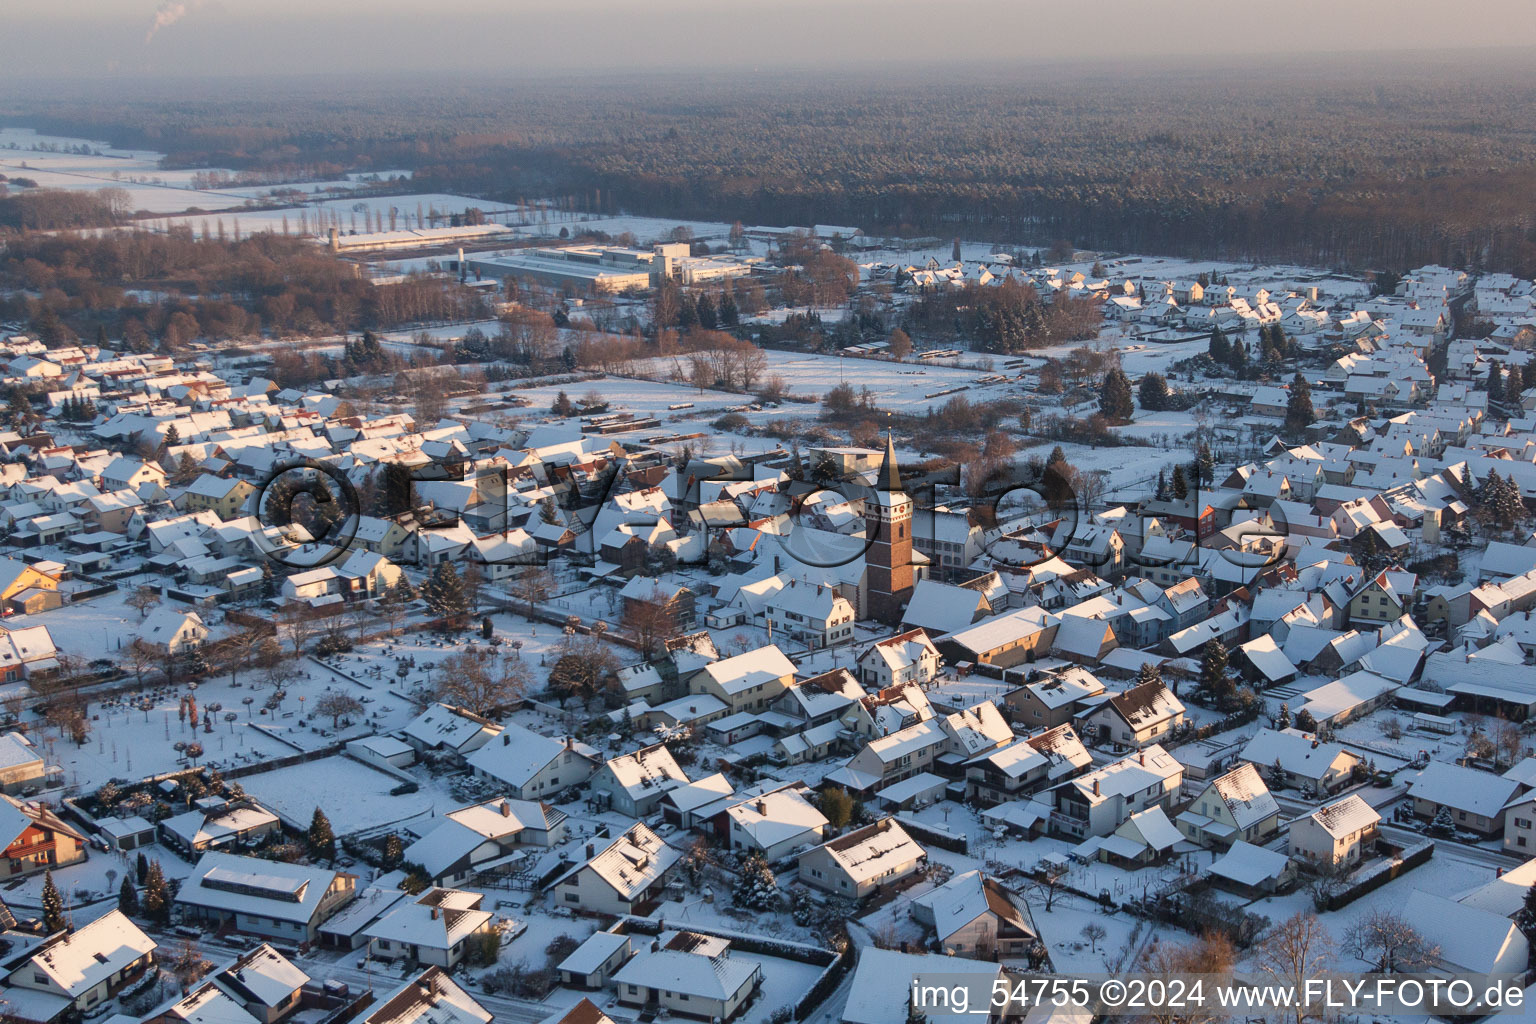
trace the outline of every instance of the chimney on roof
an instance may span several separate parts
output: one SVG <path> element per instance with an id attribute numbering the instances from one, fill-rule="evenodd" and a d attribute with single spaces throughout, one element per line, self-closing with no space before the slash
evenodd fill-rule
<path id="1" fill-rule="evenodd" d="M 1496 867 L 1496 878 L 1502 878 L 1503 868 L 1501 867 Z"/>
<path id="2" fill-rule="evenodd" d="M 1145 763 L 1145 752 L 1141 751 L 1138 756 L 1139 758 L 1139 764 L 1144 767 Z"/>
<path id="3" fill-rule="evenodd" d="M 760 798 L 756 802 L 756 807 L 758 815 L 766 816 L 766 801 Z"/>
<path id="4" fill-rule="evenodd" d="M 430 909 L 431 920 L 437 920 L 439 915 L 439 908 L 436 906 L 432 906 Z"/>
<path id="5" fill-rule="evenodd" d="M 504 732 L 502 736 L 503 746 L 510 745 L 510 734 Z"/>
<path id="6" fill-rule="evenodd" d="M 567 736 L 565 740 L 565 749 L 569 751 L 569 750 L 573 750 L 573 739 L 571 736 Z"/>
<path id="7" fill-rule="evenodd" d="M 588 859 L 590 859 L 595 856 L 595 844 L 589 842 L 586 846 L 586 855 Z"/>
<path id="8" fill-rule="evenodd" d="M 1093 794 L 1096 796 L 1100 795 L 1100 779 L 1095 778 L 1093 782 Z"/>
<path id="9" fill-rule="evenodd" d="M 500 808 L 500 813 L 505 817 L 509 817 L 511 812 L 509 801 L 504 799 L 501 803 Z"/>
<path id="10" fill-rule="evenodd" d="M 1311 749 L 1317 749 L 1319 745 L 1319 741 L 1315 738 L 1311 741 Z"/>

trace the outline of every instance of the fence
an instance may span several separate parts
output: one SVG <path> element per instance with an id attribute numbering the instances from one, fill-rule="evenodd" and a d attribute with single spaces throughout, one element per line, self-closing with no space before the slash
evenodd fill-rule
<path id="1" fill-rule="evenodd" d="M 896 815 L 902 829 L 921 842 L 925 842 L 951 852 L 968 854 L 969 841 L 967 836 L 934 827 L 915 820 L 906 815 Z"/>
<path id="2" fill-rule="evenodd" d="M 1401 854 L 1383 862 L 1360 869 L 1348 878 L 1348 886 L 1319 899 L 1327 905 L 1319 908 L 1331 911 L 1339 909 L 1431 859 L 1435 845 L 1433 841 L 1424 840 L 1419 843 L 1404 849 Z"/>

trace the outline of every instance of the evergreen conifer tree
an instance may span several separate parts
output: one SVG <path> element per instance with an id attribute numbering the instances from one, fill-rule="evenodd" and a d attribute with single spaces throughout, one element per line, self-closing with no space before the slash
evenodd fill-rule
<path id="1" fill-rule="evenodd" d="M 169 922 L 171 906 L 170 894 L 161 868 L 158 861 L 151 861 L 149 866 L 141 899 L 141 905 L 144 916 L 152 921 L 163 925 Z"/>
<path id="2" fill-rule="evenodd" d="M 334 834 L 331 824 L 321 808 L 317 806 L 314 811 L 307 835 L 308 843 L 311 855 L 319 859 L 334 860 L 336 851 Z"/>
<path id="3" fill-rule="evenodd" d="M 140 909 L 137 891 L 130 877 L 125 876 L 120 887 L 118 901 L 118 910 L 126 916 L 133 917 L 140 913 Z"/>
<path id="4" fill-rule="evenodd" d="M 42 917 L 45 932 L 50 935 L 66 929 L 63 899 L 54 881 L 51 870 L 45 874 L 41 897 Z"/>

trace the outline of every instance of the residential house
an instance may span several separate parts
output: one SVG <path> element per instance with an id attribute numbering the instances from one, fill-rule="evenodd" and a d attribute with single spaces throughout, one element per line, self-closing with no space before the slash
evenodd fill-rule
<path id="1" fill-rule="evenodd" d="M 226 521 L 249 514 L 248 503 L 257 490 L 253 484 L 243 479 L 221 477 L 210 474 L 203 474 L 186 487 L 173 503 L 178 510 L 189 512 L 210 510 Z"/>
<path id="2" fill-rule="evenodd" d="M 195 649 L 203 643 L 210 631 L 197 612 L 161 606 L 152 611 L 138 626 L 138 638 L 162 654 L 175 655 Z"/>
<path id="3" fill-rule="evenodd" d="M 859 677 L 865 685 L 881 689 L 895 685 L 913 684 L 924 687 L 938 676 L 941 661 L 939 651 L 925 630 L 917 628 L 878 641 L 862 653 L 857 661 Z"/>
<path id="4" fill-rule="evenodd" d="M 357 876 L 343 871 L 239 856 L 220 852 L 207 852 L 199 859 L 177 893 L 176 901 L 189 919 L 293 943 L 316 941 L 320 924 L 355 897 Z"/>
<path id="5" fill-rule="evenodd" d="M 673 870 L 682 857 L 682 851 L 669 845 L 644 824 L 638 822 L 600 851 L 588 843 L 586 860 L 561 876 L 548 887 L 556 904 L 581 913 L 606 915 L 645 914 L 659 896 Z"/>
<path id="6" fill-rule="evenodd" d="M 688 784 L 690 780 L 664 744 L 655 744 L 630 753 L 612 758 L 603 763 L 591 777 L 590 784 L 593 796 L 602 806 L 631 818 L 649 817 L 657 808 L 663 796 L 671 790 Z"/>
<path id="7" fill-rule="evenodd" d="M 973 870 L 955 876 L 941 886 L 913 899 L 910 911 L 912 918 L 933 931 L 943 954 L 982 960 L 1020 960 L 1041 955 L 1043 944 L 1026 901 L 993 878 Z"/>
<path id="8" fill-rule="evenodd" d="M 44 805 L 20 801 L 8 795 L 0 795 L 0 838 L 7 839 L 0 861 L 0 881 L 81 862 L 88 857 L 88 840 Z"/>
<path id="9" fill-rule="evenodd" d="M 267 943 L 261 943 L 255 949 L 243 954 L 227 967 L 209 976 L 207 984 L 214 987 L 236 1003 L 259 1024 L 274 1024 L 300 1010 L 302 991 L 311 978 Z M 189 1021 L 197 1019 L 193 1014 L 182 1018 Z"/>
<path id="10" fill-rule="evenodd" d="M 1226 773 L 1210 781 L 1195 797 L 1187 809 L 1177 816 L 1176 825 L 1185 836 L 1202 846 L 1226 848 L 1239 841 L 1262 845 L 1280 828 L 1280 808 L 1255 767 L 1245 761 Z"/>
<path id="11" fill-rule="evenodd" d="M 791 579 L 786 586 L 765 597 L 763 604 L 763 614 L 767 621 L 770 634 L 782 634 L 810 649 L 820 649 L 851 641 L 853 634 L 853 624 L 856 617 L 854 606 L 829 585 L 803 583 Z"/>
<path id="12" fill-rule="evenodd" d="M 1356 794 L 1351 794 L 1288 823 L 1288 846 L 1290 855 L 1318 870 L 1348 869 L 1360 861 L 1377 835 L 1381 818 L 1377 811 Z"/>
<path id="13" fill-rule="evenodd" d="M 562 843 L 566 833 L 566 815 L 549 803 L 498 798 L 449 812 L 438 825 L 405 848 L 404 860 L 422 867 L 435 884 L 446 886 L 459 885 L 486 873 L 516 873 L 520 866 L 519 854 L 525 847 L 546 848 Z"/>
<path id="14" fill-rule="evenodd" d="M 1071 724 L 1063 724 L 975 757 L 966 765 L 966 799 L 986 806 L 1020 799 L 1064 780 L 1091 765 L 1091 758 Z"/>
<path id="15" fill-rule="evenodd" d="M 188 857 L 216 848 L 250 843 L 281 831 L 281 822 L 277 815 L 248 798 L 225 803 L 216 799 L 217 806 L 197 807 L 159 822 L 159 836 L 162 842 Z"/>
<path id="16" fill-rule="evenodd" d="M 1442 810 L 1448 811 L 1456 828 L 1489 837 L 1500 836 L 1504 830 L 1506 806 L 1526 788 L 1518 779 L 1496 775 L 1470 767 L 1432 760 L 1409 784 L 1408 791 L 1416 818 L 1434 820 Z"/>
<path id="17" fill-rule="evenodd" d="M 800 854 L 797 860 L 800 880 L 807 885 L 849 898 L 863 898 L 882 886 L 894 883 L 916 871 L 927 859 L 926 851 L 892 818 L 886 817 Z"/>
<path id="18" fill-rule="evenodd" d="M 828 821 L 822 813 L 805 798 L 803 785 L 780 788 L 734 804 L 725 810 L 729 823 L 729 841 L 732 850 L 760 852 L 770 863 L 782 860 L 802 847 L 820 844 Z"/>
<path id="19" fill-rule="evenodd" d="M 8 732 L 0 736 L 0 790 L 10 795 L 43 785 L 46 777 L 46 765 L 42 754 L 24 734 L 17 732 Z"/>
<path id="20" fill-rule="evenodd" d="M 481 748 L 502 733 L 502 727 L 463 708 L 439 702 L 430 706 L 401 729 L 400 737 L 421 755 L 437 754 L 453 763 L 464 763 L 468 756 Z"/>
<path id="21" fill-rule="evenodd" d="M 613 975 L 619 1003 L 663 1013 L 725 1024 L 739 1016 L 763 984 L 763 968 L 756 960 L 731 957 L 730 940 L 683 930 L 637 954 Z"/>
<path id="22" fill-rule="evenodd" d="M 7 975 L 7 1019 L 15 1020 L 51 1021 L 68 1013 L 85 1014 L 98 1010 L 102 1003 L 138 979 L 153 965 L 158 944 L 116 908 L 73 931 L 62 931 L 48 937 Z"/>
<path id="23" fill-rule="evenodd" d="M 1287 787 L 1323 794 L 1335 792 L 1348 783 L 1361 758 L 1339 744 L 1319 742 L 1315 736 L 1296 730 L 1260 729 L 1244 748 L 1238 758 L 1257 767 L 1271 786 L 1278 776 Z"/>
<path id="24" fill-rule="evenodd" d="M 357 1024 L 487 1024 L 495 1018 L 440 968 L 433 965 L 370 1006 L 364 1014 L 352 1019 Z"/>
<path id="25" fill-rule="evenodd" d="M 870 946 L 860 950 L 841 1017 L 842 1024 L 892 1024 L 908 1019 L 913 982 L 932 976 L 936 966 L 934 957 Z M 1001 964 L 956 956 L 943 958 L 943 972 L 949 985 L 962 985 L 969 992 L 995 992 L 994 984 L 1012 985 Z M 1001 1009 L 971 1002 L 964 1012 L 948 1007 L 925 1007 L 922 1013 L 931 1024 L 999 1024 L 1006 1016 Z"/>
<path id="26" fill-rule="evenodd" d="M 1131 756 L 1070 780 L 1054 789 L 1056 810 L 1050 822 L 1056 832 L 1079 839 L 1110 834 L 1132 815 L 1154 806 L 1167 807 L 1179 791 L 1183 778 L 1183 767 L 1159 745 L 1155 744 Z"/>
<path id="27" fill-rule="evenodd" d="M 688 681 L 689 693 L 713 696 L 725 703 L 732 712 L 766 710 L 794 680 L 795 667 L 777 646 L 769 645 L 736 656 L 711 663 L 692 676 Z"/>
<path id="28" fill-rule="evenodd" d="M 1098 703 L 1106 688 L 1094 674 L 1079 666 L 1070 666 L 1051 676 L 1030 682 L 1006 695 L 1005 699 L 1015 722 L 1028 729 L 1051 728 L 1073 721 L 1080 712 Z"/>
<path id="29" fill-rule="evenodd" d="M 411 963 L 452 969 L 469 956 L 479 954 L 478 945 L 482 937 L 495 934 L 495 916 L 482 908 L 484 893 L 432 887 L 417 896 L 397 903 L 363 931 L 369 941 L 369 955 L 382 960 L 404 960 Z"/>
<path id="30" fill-rule="evenodd" d="M 508 723 L 495 740 L 479 748 L 468 757 L 468 763 L 475 775 L 507 787 L 510 795 L 523 800 L 540 800 L 551 798 L 587 781 L 598 768 L 600 757 L 592 748 L 569 737 L 562 740 L 540 734 L 514 723 Z"/>
<path id="31" fill-rule="evenodd" d="M 1141 749 L 1170 737 L 1185 722 L 1185 707 L 1168 689 L 1159 678 L 1110 697 L 1096 708 L 1083 715 L 1081 720 L 1084 734 L 1104 742 Z"/>

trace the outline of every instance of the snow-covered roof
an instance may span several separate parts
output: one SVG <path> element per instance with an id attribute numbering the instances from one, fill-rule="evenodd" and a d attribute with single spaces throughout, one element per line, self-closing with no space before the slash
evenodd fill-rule
<path id="1" fill-rule="evenodd" d="M 605 774 L 611 773 L 617 785 L 632 797 L 639 797 L 651 790 L 670 790 L 687 784 L 690 780 L 664 744 L 656 744 L 608 760 L 600 771 Z"/>
<path id="2" fill-rule="evenodd" d="M 859 882 L 878 877 L 898 866 L 925 856 L 926 852 L 894 819 L 885 818 L 826 843 L 822 847 L 852 880 Z"/>
<path id="3" fill-rule="evenodd" d="M 733 825 L 747 834 L 763 849 L 769 849 L 780 843 L 813 833 L 817 834 L 829 823 L 823 814 L 796 789 L 782 789 L 733 805 L 727 812 Z"/>
<path id="4" fill-rule="evenodd" d="M 1266 768 L 1278 761 L 1283 769 L 1302 778 L 1320 780 L 1332 770 L 1341 768 L 1360 760 L 1359 756 L 1347 750 L 1339 744 L 1320 742 L 1310 735 L 1291 730 L 1260 729 L 1244 748 L 1240 756 L 1243 760 Z"/>
<path id="5" fill-rule="evenodd" d="M 703 672 L 727 694 L 733 694 L 744 692 L 762 684 L 793 676 L 796 667 L 776 645 L 771 644 L 705 666 Z"/>
<path id="6" fill-rule="evenodd" d="M 1438 895 L 1416 889 L 1408 895 L 1400 913 L 1407 923 L 1439 946 L 1437 958 L 1443 967 L 1478 973 L 1520 973 L 1527 967 L 1529 944 L 1513 921 L 1473 905 L 1460 903 Z"/>
<path id="7" fill-rule="evenodd" d="M 415 898 L 398 903 L 362 932 L 372 939 L 383 939 L 441 950 L 450 950 L 467 937 L 482 929 L 494 915 L 479 908 L 485 897 L 479 893 L 435 887 L 426 890 Z"/>
<path id="8" fill-rule="evenodd" d="M 177 894 L 177 902 L 224 911 L 255 915 L 293 922 L 309 922 L 339 873 L 329 869 L 240 856 L 218 852 L 207 852 L 198 860 Z"/>
<path id="9" fill-rule="evenodd" d="M 670 869 L 682 856 L 682 851 L 669 845 L 644 824 L 638 822 L 621 836 L 587 861 L 585 867 L 589 868 L 624 898 L 631 899 L 643 892 Z"/>
<path id="10" fill-rule="evenodd" d="M 30 958 L 32 967 L 48 976 L 51 982 L 71 997 L 78 998 L 97 985 L 111 978 L 137 960 L 157 948 L 157 943 L 118 910 L 114 910 L 49 944 Z"/>
<path id="11" fill-rule="evenodd" d="M 1288 860 L 1287 855 L 1239 840 L 1233 843 L 1227 853 L 1213 863 L 1209 870 L 1213 874 L 1249 887 L 1256 886 L 1279 877 L 1286 867 Z"/>
<path id="12" fill-rule="evenodd" d="M 1519 782 L 1470 767 L 1432 760 L 1409 784 L 1408 793 L 1413 798 L 1490 818 L 1496 817 L 1507 802 L 1520 788 Z"/>
<path id="13" fill-rule="evenodd" d="M 1349 837 L 1381 821 L 1379 812 L 1357 794 L 1351 794 L 1311 813 L 1310 818 L 1332 837 L 1336 839 Z"/>
<path id="14" fill-rule="evenodd" d="M 589 760 L 596 760 L 596 752 L 586 744 L 543 735 L 518 724 L 509 722 L 498 736 L 469 756 L 468 761 L 474 769 L 515 787 L 520 787 L 567 750 Z"/>
<path id="15" fill-rule="evenodd" d="M 435 703 L 413 719 L 401 730 L 403 735 L 434 749 L 441 747 L 452 750 L 458 750 L 484 737 L 493 736 L 501 732 L 502 728 L 462 708 L 442 703 Z"/>
<path id="16" fill-rule="evenodd" d="M 581 975 L 591 974 L 603 965 L 614 953 L 628 945 L 630 941 L 628 935 L 607 931 L 600 931 L 592 934 L 558 965 L 557 969 Z"/>
<path id="17" fill-rule="evenodd" d="M 1227 807 L 1238 827 L 1245 829 L 1279 813 L 1278 805 L 1254 766 L 1250 763 L 1245 762 L 1211 782 L 1211 787 Z"/>
<path id="18" fill-rule="evenodd" d="M 937 963 L 933 957 L 865 946 L 860 952 L 841 1017 L 843 1024 L 892 1024 L 907 1019 L 913 977 L 941 973 L 969 986 L 991 992 L 991 983 L 1002 976 L 1002 966 L 996 963 L 959 957 L 943 957 Z M 942 1008 L 925 1008 L 923 1012 L 930 1024 L 969 1024 L 976 1019 L 970 1014 L 946 1011 Z"/>
<path id="19" fill-rule="evenodd" d="M 743 988 L 762 969 L 755 960 L 731 957 L 726 950 L 711 956 L 681 948 L 662 948 L 654 952 L 638 954 L 614 974 L 614 980 L 621 984 L 643 986 L 710 1000 L 728 1000 Z"/>
<path id="20" fill-rule="evenodd" d="M 399 987 L 364 1017 L 360 1018 L 361 1024 L 486 1024 L 493 1019 L 493 1014 L 478 1003 L 438 967 L 431 967 Z"/>
<path id="21" fill-rule="evenodd" d="M 310 976 L 281 955 L 270 944 L 262 943 L 213 977 L 213 982 L 240 999 L 274 1009 L 282 1007 L 288 998 L 310 981 Z"/>

